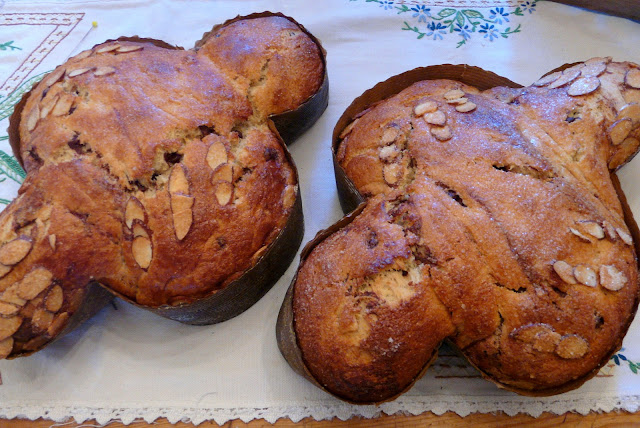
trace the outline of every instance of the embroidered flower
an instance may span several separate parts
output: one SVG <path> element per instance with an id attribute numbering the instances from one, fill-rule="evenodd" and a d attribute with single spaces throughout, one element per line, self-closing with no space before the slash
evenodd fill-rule
<path id="1" fill-rule="evenodd" d="M 521 4 L 520 8 L 521 7 L 523 11 L 528 11 L 530 14 L 534 12 L 535 10 L 536 5 L 537 1 L 535 0 L 531 1 L 527 1 Z"/>
<path id="2" fill-rule="evenodd" d="M 477 32 L 481 33 L 485 33 L 485 34 L 484 38 L 488 38 L 491 42 L 499 37 L 499 35 L 495 26 L 488 23 L 487 23 L 480 26 L 481 29 Z"/>
<path id="3" fill-rule="evenodd" d="M 460 24 L 457 24 L 455 28 L 454 27 L 454 31 L 458 32 L 463 39 L 466 40 L 470 39 L 471 35 L 470 32 L 472 31 L 469 27 L 468 25 L 461 26 Z"/>
<path id="4" fill-rule="evenodd" d="M 431 23 L 427 25 L 427 27 L 430 31 L 426 34 L 428 37 L 433 37 L 433 40 L 442 40 L 443 38 L 443 34 L 447 34 L 445 30 L 447 27 L 441 23 L 440 22 L 436 23 L 437 22 L 433 21 Z"/>
<path id="5" fill-rule="evenodd" d="M 412 16 L 415 18 L 418 17 L 418 22 L 422 22 L 426 23 L 426 21 L 427 17 L 431 17 L 430 8 L 428 8 L 424 5 L 419 5 L 415 6 L 410 9 L 415 12 Z"/>
<path id="6" fill-rule="evenodd" d="M 393 7 L 394 1 L 390 1 L 385 0 L 378 2 L 380 3 L 380 7 L 384 7 L 385 10 L 394 8 Z"/>
<path id="7" fill-rule="evenodd" d="M 498 24 L 502 24 L 504 22 L 509 22 L 508 15 L 509 17 L 509 13 L 504 11 L 504 7 L 498 7 L 496 8 L 491 10 L 490 13 L 489 19 L 494 21 L 494 22 Z"/>

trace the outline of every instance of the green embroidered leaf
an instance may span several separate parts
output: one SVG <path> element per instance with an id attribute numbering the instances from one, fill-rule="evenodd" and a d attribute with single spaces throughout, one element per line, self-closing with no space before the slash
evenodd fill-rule
<path id="1" fill-rule="evenodd" d="M 638 368 L 636 364 L 632 362 L 629 362 L 629 366 L 631 370 L 634 374 L 637 374 L 638 372 Z"/>
<path id="2" fill-rule="evenodd" d="M 523 16 L 523 14 L 521 9 L 519 6 L 515 9 L 516 10 L 510 13 L 517 16 Z"/>
<path id="3" fill-rule="evenodd" d="M 457 11 L 454 9 L 448 8 L 444 8 L 446 9 L 442 9 L 438 14 L 440 17 L 445 18 L 450 16 L 454 14 L 456 14 Z"/>
<path id="4" fill-rule="evenodd" d="M 402 5 L 401 7 L 397 7 L 395 8 L 399 10 L 398 13 L 398 14 L 406 12 L 410 10 L 406 5 Z"/>
<path id="5" fill-rule="evenodd" d="M 461 27 L 465 26 L 464 25 L 465 20 L 463 15 L 459 12 L 458 12 L 455 19 L 456 23 Z"/>
<path id="6" fill-rule="evenodd" d="M 14 41 L 7 41 L 9 42 L 1 43 L 0 46 L 0 50 L 4 51 L 9 49 L 9 50 L 13 51 L 14 50 L 22 50 L 22 48 L 15 46 L 13 46 Z"/>
<path id="7" fill-rule="evenodd" d="M 8 117 L 12 114 L 14 107 L 20 100 L 23 94 L 31 89 L 34 84 L 42 79 L 42 77 L 48 72 L 45 72 L 32 77 L 24 82 L 17 88 L 5 98 L 0 98 L 0 121 Z"/>
<path id="8" fill-rule="evenodd" d="M 26 176 L 25 172 L 15 158 L 1 150 L 0 151 L 0 173 L 6 175 L 6 176 L 19 184 L 21 184 Z"/>
<path id="9" fill-rule="evenodd" d="M 8 140 L 9 137 L 7 136 L 0 136 L 0 141 Z"/>
<path id="10" fill-rule="evenodd" d="M 484 19 L 484 18 L 483 14 L 475 10 L 470 10 L 466 9 L 468 10 L 461 10 L 462 14 L 468 18 L 475 18 Z"/>
<path id="11" fill-rule="evenodd" d="M 3 198 L 0 198 L 0 204 L 8 205 L 11 201 Z"/>

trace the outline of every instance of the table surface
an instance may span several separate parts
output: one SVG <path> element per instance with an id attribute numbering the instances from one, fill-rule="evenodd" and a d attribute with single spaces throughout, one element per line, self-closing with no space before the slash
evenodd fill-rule
<path id="1" fill-rule="evenodd" d="M 368 427 L 382 428 L 387 427 L 404 428 L 434 426 L 463 427 L 471 426 L 476 427 L 527 427 L 531 426 L 540 427 L 554 427 L 562 424 L 577 428 L 588 427 L 592 428 L 601 427 L 640 427 L 640 412 L 632 413 L 621 412 L 601 413 L 592 413 L 585 415 L 570 413 L 559 415 L 544 413 L 536 418 L 525 415 L 509 416 L 505 414 L 474 414 L 463 417 L 451 412 L 438 416 L 429 412 L 416 416 L 407 416 L 403 415 L 385 416 L 374 419 L 354 418 L 344 421 L 338 419 L 321 421 L 317 421 L 307 418 L 295 423 L 288 419 L 280 419 L 275 424 L 271 424 L 261 419 L 246 423 L 239 420 L 230 421 L 222 426 L 231 428 L 257 428 L 271 426 L 279 428 L 294 427 L 316 428 L 335 427 Z M 101 426 L 93 421 L 86 421 L 82 424 L 72 423 L 57 423 L 47 420 L 40 419 L 35 421 L 23 420 L 0 420 L 0 427 L 5 428 L 42 428 L 54 426 L 63 426 L 67 428 L 94 426 Z M 144 422 L 134 422 L 129 425 L 124 425 L 118 422 L 112 422 L 107 425 L 111 428 L 118 428 L 122 427 L 135 428 L 153 427 L 157 428 L 170 427 L 193 427 L 191 423 L 183 423 L 171 424 L 165 419 L 159 419 L 151 424 Z M 213 422 L 204 422 L 197 427 L 204 428 L 213 428 L 221 426 Z"/>

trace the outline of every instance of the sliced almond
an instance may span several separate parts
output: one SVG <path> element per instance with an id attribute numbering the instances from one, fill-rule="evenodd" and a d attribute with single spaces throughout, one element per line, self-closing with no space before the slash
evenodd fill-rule
<path id="1" fill-rule="evenodd" d="M 134 258 L 136 262 L 141 268 L 146 269 L 149 267 L 152 259 L 152 245 L 150 239 L 146 237 L 141 236 L 134 238 L 132 244 L 132 253 Z"/>
<path id="2" fill-rule="evenodd" d="M 170 176 L 169 181 L 169 192 L 173 194 L 177 193 L 181 193 L 185 195 L 189 195 L 189 185 L 184 168 L 181 164 L 177 164 L 173 169 Z"/>
<path id="3" fill-rule="evenodd" d="M 544 76 L 532 84 L 535 86 L 542 87 L 540 86 L 545 86 L 549 84 L 554 82 L 561 77 L 562 73 L 560 72 L 555 72 L 548 75 Z"/>
<path id="4" fill-rule="evenodd" d="M 564 359 L 573 359 L 580 358 L 586 354 L 589 348 L 589 345 L 587 341 L 581 337 L 577 335 L 572 334 L 570 335 L 566 335 L 562 337 L 555 350 L 556 355 Z"/>
<path id="5" fill-rule="evenodd" d="M 640 147 L 640 142 L 637 138 L 631 137 L 627 137 L 617 148 L 613 155 L 609 160 L 608 168 L 612 170 L 615 170 L 630 160 L 632 156 Z"/>
<path id="6" fill-rule="evenodd" d="M 51 114 L 54 116 L 62 116 L 68 114 L 74 102 L 74 98 L 71 94 L 65 93 L 59 97 L 58 101 L 53 109 Z"/>
<path id="7" fill-rule="evenodd" d="M 392 161 L 400 154 L 400 150 L 394 145 L 391 145 L 383 147 L 379 150 L 379 158 L 384 161 L 388 162 Z"/>
<path id="8" fill-rule="evenodd" d="M 31 320 L 31 324 L 39 331 L 43 331 L 47 330 L 53 321 L 55 315 L 42 308 L 37 308 Z"/>
<path id="9" fill-rule="evenodd" d="M 0 297 L 0 301 L 16 305 L 20 307 L 24 306 L 27 302 L 26 300 L 18 296 L 17 290 L 19 283 L 16 283 L 4 291 Z"/>
<path id="10" fill-rule="evenodd" d="M 437 140 L 442 141 L 446 141 L 452 138 L 452 134 L 451 129 L 447 126 L 437 127 L 439 126 L 433 126 L 435 127 L 431 127 L 430 132 Z"/>
<path id="11" fill-rule="evenodd" d="M 211 169 L 214 170 L 220 165 L 228 162 L 228 156 L 226 148 L 224 144 L 220 141 L 214 141 L 209 148 L 206 156 L 206 160 Z"/>
<path id="12" fill-rule="evenodd" d="M 591 236 L 599 240 L 605 238 L 605 232 L 602 226 L 596 222 L 592 221 L 583 221 L 578 223 L 582 230 Z"/>
<path id="13" fill-rule="evenodd" d="M 4 276 L 10 272 L 12 268 L 11 266 L 7 266 L 0 264 L 0 278 L 4 277 Z"/>
<path id="14" fill-rule="evenodd" d="M 114 51 L 117 53 L 126 53 L 138 51 L 143 49 L 143 46 L 139 45 L 129 45 L 125 46 L 121 46 L 119 47 Z"/>
<path id="15" fill-rule="evenodd" d="M 46 88 L 50 87 L 59 81 L 61 77 L 65 74 L 66 70 L 63 68 L 61 66 L 46 76 L 43 80 L 42 83 Z"/>
<path id="16" fill-rule="evenodd" d="M 212 181 L 215 182 L 219 181 L 232 182 L 233 180 L 233 167 L 228 163 L 219 167 L 215 173 L 214 173 Z"/>
<path id="17" fill-rule="evenodd" d="M 107 66 L 103 66 L 105 67 L 99 67 L 93 72 L 94 76 L 99 76 L 97 77 L 109 75 L 115 73 L 116 69 L 113 67 Z"/>
<path id="18" fill-rule="evenodd" d="M 192 207 L 194 202 L 193 198 L 189 196 L 177 194 L 171 194 L 171 205 L 174 228 L 178 240 L 182 240 L 190 230 L 193 219 Z"/>
<path id="19" fill-rule="evenodd" d="M 451 100 L 458 99 L 464 97 L 465 93 L 465 92 L 459 89 L 455 89 L 447 91 L 443 95 L 443 97 L 447 100 Z"/>
<path id="20" fill-rule="evenodd" d="M 629 87 L 637 89 L 640 89 L 640 69 L 634 68 L 628 70 L 625 76 L 625 82 Z"/>
<path id="21" fill-rule="evenodd" d="M 459 98 L 448 100 L 447 101 L 448 104 L 453 104 L 453 105 L 457 104 L 458 105 L 462 105 L 468 102 L 469 101 L 468 98 L 464 97 L 460 97 L 462 98 Z"/>
<path id="22" fill-rule="evenodd" d="M 612 57 L 608 56 L 606 57 L 594 57 L 589 59 L 584 62 L 585 66 L 588 66 L 592 64 L 599 63 L 604 63 L 605 65 L 611 62 L 612 61 Z"/>
<path id="23" fill-rule="evenodd" d="M 632 236 L 623 229 L 621 228 L 616 228 L 616 231 L 618 235 L 626 245 L 633 245 L 633 240 Z"/>
<path id="24" fill-rule="evenodd" d="M 121 46 L 120 45 L 116 43 L 117 44 L 112 44 L 101 47 L 96 50 L 96 53 L 105 53 L 113 51 L 119 48 Z"/>
<path id="25" fill-rule="evenodd" d="M 62 288 L 60 286 L 56 285 L 49 291 L 45 299 L 45 307 L 49 312 L 55 313 L 59 311 L 64 301 L 64 297 Z"/>
<path id="26" fill-rule="evenodd" d="M 34 269 L 24 276 L 24 277 L 19 283 L 17 293 L 19 297 L 28 301 L 33 299 L 50 285 L 53 278 L 52 274 L 49 270 L 39 267 Z"/>
<path id="27" fill-rule="evenodd" d="M 0 247 L 0 263 L 6 266 L 11 266 L 17 264 L 27 256 L 32 247 L 32 242 L 26 239 L 18 238 L 6 243 Z"/>
<path id="28" fill-rule="evenodd" d="M 233 184 L 229 182 L 220 182 L 216 188 L 215 195 L 218 202 L 222 206 L 226 206 L 230 202 L 233 192 Z"/>
<path id="29" fill-rule="evenodd" d="M 415 116 L 419 117 L 422 116 L 426 113 L 430 113 L 436 111 L 438 108 L 438 104 L 434 101 L 428 100 L 418 105 L 414 108 L 414 112 Z"/>
<path id="30" fill-rule="evenodd" d="M 55 250 L 56 240 L 56 235 L 54 234 L 50 234 L 49 236 L 48 234 L 48 239 L 50 246 L 53 250 Z"/>
<path id="31" fill-rule="evenodd" d="M 565 283 L 572 284 L 577 284 L 573 271 L 573 267 L 568 263 L 564 261 L 560 260 L 554 263 L 553 268 L 558 275 Z"/>
<path id="32" fill-rule="evenodd" d="M 140 223 L 136 222 L 137 223 L 134 223 L 132 228 L 133 236 L 134 238 L 139 236 L 143 236 L 144 237 L 149 238 L 149 235 L 147 231 Z"/>
<path id="33" fill-rule="evenodd" d="M 54 107 L 58 100 L 58 95 L 56 95 L 51 97 L 47 98 L 46 102 L 43 102 L 40 109 L 40 119 L 44 119 L 47 117 Z"/>
<path id="34" fill-rule="evenodd" d="M 39 105 L 36 105 L 29 113 L 26 119 L 26 126 L 28 131 L 30 132 L 34 130 L 37 124 L 40 117 Z"/>
<path id="35" fill-rule="evenodd" d="M 353 129 L 356 124 L 360 119 L 358 118 L 349 123 L 342 131 L 339 136 L 339 139 L 344 139 Z"/>
<path id="36" fill-rule="evenodd" d="M 5 339 L 0 341 L 0 359 L 3 359 L 8 357 L 11 353 L 13 349 L 13 347 L 14 341 L 12 337 L 9 337 Z"/>
<path id="37" fill-rule="evenodd" d="M 135 219 L 145 222 L 145 213 L 144 208 L 139 200 L 135 197 L 131 197 L 127 203 L 125 210 L 125 224 L 130 230 Z"/>
<path id="38" fill-rule="evenodd" d="M 534 349 L 540 352 L 545 352 L 549 353 L 554 351 L 561 338 L 560 334 L 556 333 L 550 325 L 539 323 L 534 324 L 529 324 L 513 330 L 510 336 L 517 340 L 521 341 L 525 343 L 530 343 Z"/>
<path id="39" fill-rule="evenodd" d="M 581 75 L 585 77 L 597 77 L 601 75 L 606 69 L 606 64 L 603 60 L 590 63 L 585 63 L 585 66 L 581 70 Z"/>
<path id="40" fill-rule="evenodd" d="M 82 52 L 69 59 L 73 60 L 78 61 L 86 58 L 92 55 L 93 51 L 90 49 Z"/>
<path id="41" fill-rule="evenodd" d="M 53 321 L 47 330 L 47 334 L 51 337 L 54 337 L 60 333 L 66 325 L 68 320 L 70 316 L 67 312 L 56 315 Z"/>
<path id="42" fill-rule="evenodd" d="M 617 238 L 617 233 L 615 227 L 610 223 L 606 221 L 603 222 L 603 227 L 609 239 L 614 240 Z"/>
<path id="43" fill-rule="evenodd" d="M 591 240 L 589 237 L 578 230 L 574 228 L 570 227 L 569 228 L 570 232 L 582 240 L 587 242 L 591 242 Z"/>
<path id="44" fill-rule="evenodd" d="M 617 291 L 624 287 L 627 283 L 627 279 L 623 272 L 622 272 L 613 265 L 602 265 L 599 270 L 600 278 L 600 282 L 603 288 L 613 291 Z"/>
<path id="45" fill-rule="evenodd" d="M 621 119 L 628 118 L 632 120 L 635 127 L 640 123 L 640 103 L 630 103 L 623 106 L 618 113 L 617 119 Z"/>
<path id="46" fill-rule="evenodd" d="M 391 186 L 395 185 L 399 180 L 402 173 L 402 165 L 395 163 L 389 164 L 384 165 L 383 170 L 383 177 L 386 183 Z"/>
<path id="47" fill-rule="evenodd" d="M 446 124 L 446 115 L 443 111 L 439 110 L 433 112 L 425 114 L 422 116 L 425 122 L 429 124 L 435 125 L 439 125 L 441 126 Z"/>
<path id="48" fill-rule="evenodd" d="M 625 118 L 616 121 L 610 126 L 609 130 L 609 134 L 612 144 L 616 145 L 620 145 L 627 137 L 633 128 L 633 124 L 631 118 Z"/>
<path id="49" fill-rule="evenodd" d="M 458 112 L 467 113 L 465 112 L 470 112 L 476 109 L 476 104 L 472 102 L 466 102 L 466 103 L 456 106 L 455 108 Z"/>
<path id="50" fill-rule="evenodd" d="M 86 68 L 81 68 L 69 71 L 68 69 L 67 74 L 67 75 L 69 78 L 73 78 L 84 74 L 88 72 L 94 68 L 91 67 L 84 67 Z"/>
<path id="51" fill-rule="evenodd" d="M 566 69 L 558 79 L 553 82 L 548 86 L 551 90 L 565 85 L 572 82 L 574 80 L 579 76 L 581 72 L 577 69 L 572 68 L 570 69 Z"/>
<path id="52" fill-rule="evenodd" d="M 586 95 L 593 92 L 600 87 L 600 81 L 598 77 L 581 77 L 571 84 L 567 90 L 567 94 L 571 96 L 579 96 Z"/>
<path id="53" fill-rule="evenodd" d="M 383 134 L 381 138 L 381 144 L 384 145 L 390 144 L 396 140 L 399 134 L 399 130 L 395 127 L 391 126 L 386 129 Z"/>
<path id="54" fill-rule="evenodd" d="M 0 302 L 0 315 L 7 316 L 15 315 L 20 309 L 20 307 L 10 304 L 4 302 Z"/>
<path id="55" fill-rule="evenodd" d="M 591 267 L 584 265 L 578 265 L 574 267 L 573 272 L 574 276 L 579 283 L 592 287 L 596 287 L 598 284 L 598 279 L 595 271 Z"/>
<path id="56" fill-rule="evenodd" d="M 22 318 L 18 316 L 8 318 L 4 318 L 0 317 L 0 340 L 3 340 L 13 335 L 20 327 L 22 323 Z"/>

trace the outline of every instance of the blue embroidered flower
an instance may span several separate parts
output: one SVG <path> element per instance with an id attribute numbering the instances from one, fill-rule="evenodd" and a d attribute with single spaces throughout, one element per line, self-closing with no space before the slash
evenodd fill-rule
<path id="1" fill-rule="evenodd" d="M 394 1 L 388 1 L 384 0 L 379 2 L 380 3 L 380 7 L 384 7 L 385 10 L 394 8 L 393 7 Z"/>
<path id="2" fill-rule="evenodd" d="M 418 22 L 426 22 L 427 17 L 431 17 L 430 10 L 430 8 L 428 8 L 424 5 L 418 5 L 416 6 L 411 8 L 411 10 L 415 12 L 412 16 L 415 18 L 418 17 Z"/>
<path id="3" fill-rule="evenodd" d="M 471 31 L 468 25 L 461 26 L 458 23 L 454 29 L 454 31 L 459 32 L 461 37 L 465 40 L 469 40 L 471 36 L 470 31 Z"/>
<path id="4" fill-rule="evenodd" d="M 499 35 L 495 26 L 488 23 L 487 23 L 480 26 L 481 29 L 477 32 L 481 33 L 485 33 L 485 34 L 484 38 L 488 38 L 491 42 L 499 37 Z"/>
<path id="5" fill-rule="evenodd" d="M 521 4 L 521 9 L 522 7 L 523 11 L 528 11 L 530 14 L 534 12 L 535 11 L 536 3 L 538 1 L 534 0 L 532 1 L 527 1 Z"/>
<path id="6" fill-rule="evenodd" d="M 509 17 L 509 13 L 505 12 L 503 7 L 498 7 L 490 11 L 490 14 L 489 19 L 493 20 L 494 22 L 498 24 L 502 24 L 504 20 L 504 22 L 509 22 L 508 15 Z"/>
<path id="7" fill-rule="evenodd" d="M 446 34 L 445 28 L 446 30 L 446 26 L 439 22 L 432 21 L 431 23 L 427 25 L 427 27 L 430 31 L 426 34 L 428 37 L 433 37 L 433 40 L 442 40 L 443 36 L 441 35 Z"/>

